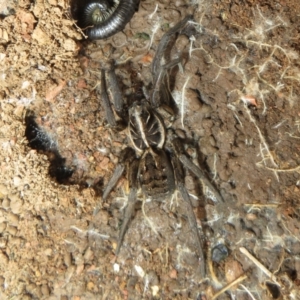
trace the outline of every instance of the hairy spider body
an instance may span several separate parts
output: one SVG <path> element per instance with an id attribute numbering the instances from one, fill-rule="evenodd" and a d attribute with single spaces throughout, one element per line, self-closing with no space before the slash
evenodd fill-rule
<path id="1" fill-rule="evenodd" d="M 87 35 L 89 39 L 103 39 L 111 36 L 124 29 L 125 25 L 130 21 L 138 6 L 140 0 L 121 0 L 117 1 L 113 0 L 71 0 L 71 9 L 72 17 L 76 20 L 79 27 L 82 28 Z"/>
<path id="2" fill-rule="evenodd" d="M 222 201 L 222 197 L 207 178 L 203 171 L 192 162 L 185 153 L 182 142 L 171 129 L 166 129 L 162 115 L 160 111 L 166 103 L 169 104 L 170 93 L 164 79 L 167 69 L 171 68 L 179 63 L 181 59 L 175 59 L 164 65 L 160 63 L 170 39 L 175 34 L 179 34 L 191 19 L 190 15 L 168 31 L 161 40 L 153 61 L 156 67 L 152 69 L 153 77 L 153 86 L 150 99 L 135 102 L 129 107 L 127 119 L 128 136 L 132 146 L 125 148 L 122 152 L 117 166 L 103 193 L 103 200 L 106 199 L 122 175 L 126 171 L 129 188 L 129 195 L 120 232 L 116 254 L 118 254 L 129 223 L 131 219 L 137 199 L 137 193 L 140 188 L 145 197 L 155 200 L 166 200 L 178 189 L 184 201 L 191 229 L 196 239 L 199 258 L 201 262 L 200 267 L 202 277 L 206 275 L 201 239 L 199 235 L 197 223 L 188 193 L 185 187 L 184 179 L 185 177 L 184 166 L 194 173 L 214 194 L 217 200 Z M 114 115 L 108 96 L 106 85 L 106 73 L 102 69 L 101 76 L 101 96 L 108 123 L 115 128 L 119 127 Z M 113 87 L 112 91 L 113 103 L 117 115 L 124 116 L 122 95 L 118 86 L 113 67 L 108 73 L 108 79 Z"/>
<path id="3" fill-rule="evenodd" d="M 129 127 L 128 125 L 129 133 L 129 137 L 133 145 L 137 152 L 142 153 L 146 149 L 150 147 L 162 148 L 164 144 L 165 140 L 165 128 L 164 123 L 161 117 L 158 113 L 153 110 L 148 102 L 144 100 L 140 103 L 136 102 L 130 107 L 129 112 Z"/>
<path id="4" fill-rule="evenodd" d="M 138 172 L 138 180 L 144 194 L 148 198 L 156 200 L 163 200 L 167 198 L 174 193 L 175 187 L 175 179 L 173 169 L 170 160 L 165 151 L 159 149 L 155 149 L 149 148 L 144 153 L 140 160 Z"/>

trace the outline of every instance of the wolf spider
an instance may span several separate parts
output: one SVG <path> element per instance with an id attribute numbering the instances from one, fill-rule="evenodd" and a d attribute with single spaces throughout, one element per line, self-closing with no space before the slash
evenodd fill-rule
<path id="1" fill-rule="evenodd" d="M 201 239 L 198 232 L 196 220 L 188 193 L 184 182 L 185 176 L 184 167 L 193 172 L 211 191 L 217 200 L 222 200 L 221 196 L 207 178 L 203 171 L 191 161 L 185 153 L 181 140 L 176 135 L 172 129 L 167 129 L 163 120 L 162 108 L 167 109 L 171 95 L 166 82 L 166 71 L 172 68 L 180 63 L 180 59 L 175 59 L 161 66 L 161 62 L 170 40 L 175 34 L 180 34 L 192 17 L 188 16 L 163 35 L 152 63 L 153 86 L 149 97 L 140 101 L 135 101 L 129 106 L 127 116 L 123 108 L 124 104 L 113 67 L 108 71 L 108 78 L 111 86 L 114 110 L 119 117 L 125 119 L 131 146 L 123 150 L 120 156 L 119 162 L 112 176 L 104 190 L 103 197 L 104 202 L 126 169 L 130 191 L 122 225 L 120 231 L 116 253 L 118 254 L 125 234 L 133 213 L 137 197 L 137 193 L 140 187 L 145 197 L 155 200 L 163 200 L 169 197 L 178 189 L 184 201 L 191 229 L 196 239 L 199 258 L 201 262 L 201 274 L 204 278 L 206 273 Z M 102 68 L 101 73 L 101 96 L 107 120 L 112 127 L 118 128 L 120 124 L 116 119 L 108 96 L 106 84 L 106 73 Z"/>

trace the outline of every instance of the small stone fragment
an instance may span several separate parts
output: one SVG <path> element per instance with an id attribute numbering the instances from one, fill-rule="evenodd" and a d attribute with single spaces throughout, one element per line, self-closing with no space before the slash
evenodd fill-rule
<path id="1" fill-rule="evenodd" d="M 72 39 L 66 39 L 65 41 L 64 39 L 64 43 L 63 46 L 66 51 L 70 51 L 75 52 L 78 47 L 77 46 L 74 40 Z"/>
<path id="2" fill-rule="evenodd" d="M 8 264 L 9 260 L 7 256 L 7 255 L 0 251 L 0 265 L 2 268 L 6 265 Z"/>
<path id="3" fill-rule="evenodd" d="M 9 195 L 10 202 L 10 206 L 11 210 L 14 214 L 19 214 L 21 211 L 21 209 L 23 205 L 23 201 L 18 195 L 14 194 L 11 198 Z"/>
<path id="4" fill-rule="evenodd" d="M 6 229 L 7 232 L 13 236 L 15 236 L 17 233 L 17 228 L 13 226 L 11 226 L 9 225 Z"/>
<path id="5" fill-rule="evenodd" d="M 1 198 L 6 195 L 8 194 L 8 190 L 6 185 L 2 184 L 0 184 L 0 198 Z"/>
<path id="6" fill-rule="evenodd" d="M 4 232 L 7 226 L 7 223 L 5 222 L 1 222 L 0 225 L 0 234 Z"/>
<path id="7" fill-rule="evenodd" d="M 94 284 L 93 282 L 88 282 L 87 285 L 87 289 L 91 291 L 93 290 L 95 285 Z"/>
<path id="8" fill-rule="evenodd" d="M 234 281 L 236 279 L 243 274 L 243 270 L 241 264 L 235 260 L 230 259 L 226 261 L 225 266 L 225 276 L 228 283 L 230 283 Z"/>
<path id="9" fill-rule="evenodd" d="M 49 296 L 50 295 L 49 286 L 48 288 L 47 284 L 43 284 L 41 288 L 41 293 L 42 291 L 43 296 Z"/>

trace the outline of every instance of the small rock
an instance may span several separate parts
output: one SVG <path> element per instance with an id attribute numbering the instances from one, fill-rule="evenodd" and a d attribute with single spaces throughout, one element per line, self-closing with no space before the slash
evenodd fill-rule
<path id="1" fill-rule="evenodd" d="M 120 265 L 116 263 L 114 263 L 113 268 L 114 272 L 117 273 L 120 271 Z"/>
<path id="2" fill-rule="evenodd" d="M 5 222 L 1 222 L 0 225 L 0 234 L 4 232 L 7 226 L 7 223 Z"/>
<path id="3" fill-rule="evenodd" d="M 87 285 L 87 289 L 91 291 L 93 290 L 95 286 L 93 282 L 88 282 Z"/>
<path id="4" fill-rule="evenodd" d="M 76 269 L 76 275 L 80 275 L 84 269 L 84 264 L 80 264 L 82 265 L 78 265 Z"/>
<path id="5" fill-rule="evenodd" d="M 53 251 L 52 250 L 51 248 L 47 248 L 44 252 L 45 255 L 47 256 L 51 256 Z"/>
<path id="6" fill-rule="evenodd" d="M 85 252 L 83 258 L 84 256 L 84 261 L 87 262 L 91 260 L 93 256 L 93 252 L 90 248 L 89 246 Z"/>
<path id="7" fill-rule="evenodd" d="M 77 46 L 74 40 L 69 38 L 69 39 L 64 40 L 63 46 L 66 51 L 70 51 L 75 52 L 78 47 Z"/>
<path id="8" fill-rule="evenodd" d="M 18 187 L 19 186 L 21 185 L 22 181 L 22 180 L 19 176 L 15 176 L 13 179 L 14 186 Z"/>
<path id="9" fill-rule="evenodd" d="M 10 225 L 17 227 L 19 222 L 19 217 L 16 215 L 12 213 L 8 213 L 6 217 L 7 220 Z"/>
<path id="10" fill-rule="evenodd" d="M 9 209 L 10 205 L 10 203 L 9 199 L 5 198 L 7 199 L 4 199 L 2 203 L 2 207 L 6 210 Z"/>
<path id="11" fill-rule="evenodd" d="M 17 233 L 17 228 L 13 226 L 8 226 L 6 229 L 6 233 L 7 231 L 10 235 L 15 236 Z"/>
<path id="12" fill-rule="evenodd" d="M 8 194 L 8 190 L 6 185 L 2 184 L 0 184 L 0 194 L 0 198 L 3 198 L 1 196 L 4 196 Z"/>
<path id="13" fill-rule="evenodd" d="M 19 214 L 21 211 L 21 209 L 23 205 L 23 201 L 22 199 L 18 197 L 19 196 L 15 194 L 13 197 L 9 197 L 10 201 L 10 205 L 11 211 L 15 214 Z"/>
<path id="14" fill-rule="evenodd" d="M 67 251 L 64 255 L 64 264 L 68 267 L 70 267 L 72 262 L 71 254 L 68 252 Z"/>
<path id="15" fill-rule="evenodd" d="M 40 27 L 36 27 L 33 32 L 31 37 L 37 41 L 39 45 L 46 45 L 51 43 L 50 37 L 48 36 L 46 32 L 43 31 Z"/>
<path id="16" fill-rule="evenodd" d="M 45 284 L 43 284 L 41 288 L 41 293 L 42 291 L 43 296 L 49 296 L 50 294 L 49 287 Z"/>
<path id="17" fill-rule="evenodd" d="M 8 264 L 9 260 L 7 256 L 7 255 L 0 251 L 0 263 L 1 267 L 2 267 Z"/>
<path id="18" fill-rule="evenodd" d="M 238 262 L 234 260 L 230 259 L 231 260 L 226 261 L 225 266 L 225 276 L 228 283 L 230 283 L 236 279 L 243 274 L 243 270 L 241 264 Z"/>
<path id="19" fill-rule="evenodd" d="M 1 237 L 0 240 L 0 248 L 5 248 L 7 243 L 7 239 L 3 237 Z"/>
<path id="20" fill-rule="evenodd" d="M 169 274 L 170 278 L 175 279 L 177 278 L 177 271 L 174 269 L 172 269 Z"/>

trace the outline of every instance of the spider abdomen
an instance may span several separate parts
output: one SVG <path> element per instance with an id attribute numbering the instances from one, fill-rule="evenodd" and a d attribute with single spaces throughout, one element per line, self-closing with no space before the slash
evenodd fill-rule
<path id="1" fill-rule="evenodd" d="M 174 172 L 170 160 L 165 151 L 158 149 L 154 150 L 150 148 L 146 150 L 141 158 L 139 167 L 138 176 L 139 183 L 146 197 L 151 199 L 160 200 L 164 200 L 174 192 L 175 188 L 175 181 Z"/>

